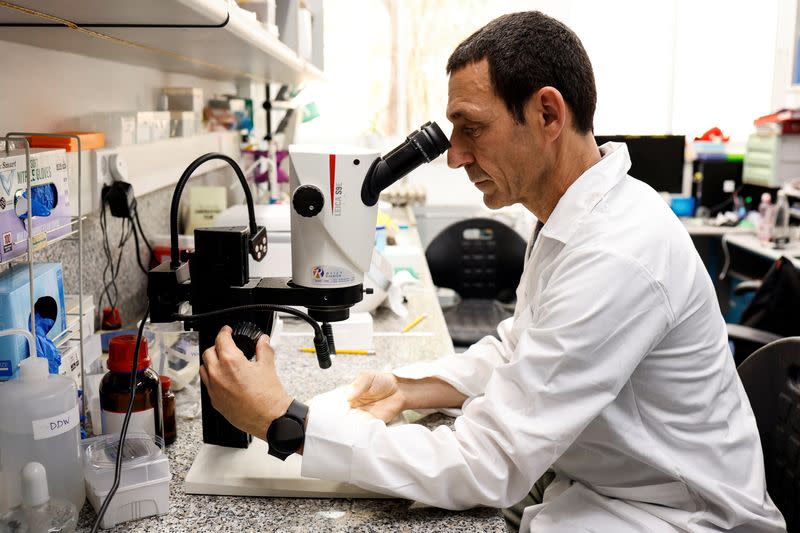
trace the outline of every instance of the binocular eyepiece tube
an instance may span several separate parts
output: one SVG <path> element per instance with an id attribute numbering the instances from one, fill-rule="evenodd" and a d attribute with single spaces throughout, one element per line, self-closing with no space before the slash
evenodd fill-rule
<path id="1" fill-rule="evenodd" d="M 430 163 L 450 147 L 449 141 L 440 128 L 435 122 L 427 122 L 418 130 L 411 133 L 404 142 L 382 157 L 376 160 L 369 169 L 363 183 L 361 195 L 363 203 L 368 206 L 375 205 L 382 191 L 424 163 Z"/>

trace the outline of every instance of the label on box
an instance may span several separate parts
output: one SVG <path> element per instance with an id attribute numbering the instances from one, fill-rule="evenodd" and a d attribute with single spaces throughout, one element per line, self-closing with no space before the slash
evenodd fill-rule
<path id="1" fill-rule="evenodd" d="M 143 432 L 155 436 L 155 410 L 153 408 L 144 410 L 132 412 L 127 434 L 134 432 Z M 120 413 L 103 410 L 101 411 L 102 429 L 104 434 L 113 433 L 121 433 L 122 427 L 126 413 Z"/>
<path id="2" fill-rule="evenodd" d="M 32 421 L 33 434 L 34 440 L 41 440 L 57 436 L 69 431 L 76 427 L 78 427 L 80 423 L 78 406 L 76 404 L 73 408 L 61 414 L 48 418 L 36 420 Z"/>
<path id="3" fill-rule="evenodd" d="M 70 222 L 69 179 L 66 152 L 62 149 L 32 149 L 30 155 L 30 165 L 31 187 L 44 187 L 54 189 L 53 199 L 56 201 L 48 216 L 36 216 L 33 220 L 34 233 L 32 240 L 34 245 L 68 233 L 71 229 Z M 20 255 L 27 251 L 27 223 L 19 216 L 27 212 L 27 172 L 24 152 L 13 150 L 10 154 L 0 153 L 0 235 L 2 239 L 0 258 L 4 261 Z"/>
<path id="4" fill-rule="evenodd" d="M 12 365 L 10 360 L 0 360 L 0 378 L 12 377 Z"/>

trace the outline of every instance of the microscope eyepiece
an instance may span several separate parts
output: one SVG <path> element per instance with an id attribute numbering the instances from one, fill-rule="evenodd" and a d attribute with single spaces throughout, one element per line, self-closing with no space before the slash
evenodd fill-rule
<path id="1" fill-rule="evenodd" d="M 368 171 L 362 187 L 362 200 L 365 205 L 371 206 L 376 203 L 381 192 L 392 184 L 412 171 L 423 163 L 430 163 L 450 147 L 450 143 L 438 125 L 434 122 L 427 122 L 418 130 L 411 133 L 404 142 L 385 155 L 374 162 Z"/>

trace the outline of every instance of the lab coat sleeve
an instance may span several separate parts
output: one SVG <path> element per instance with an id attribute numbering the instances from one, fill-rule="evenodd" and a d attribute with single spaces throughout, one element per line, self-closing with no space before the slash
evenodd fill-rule
<path id="1" fill-rule="evenodd" d="M 442 426 L 432 431 L 418 424 L 388 427 L 377 419 L 365 420 L 355 409 L 335 416 L 313 408 L 309 414 L 302 470 L 304 476 L 344 481 L 369 489 L 449 509 L 463 509 L 478 505 L 504 507 L 518 502 L 547 468 L 572 444 L 585 427 L 616 397 L 644 356 L 659 342 L 674 319 L 664 289 L 635 260 L 596 250 L 575 250 L 560 262 L 540 298 L 529 326 L 523 331 L 511 359 L 495 368 L 486 385 L 485 394 L 468 403 L 452 429 Z"/>
<path id="2" fill-rule="evenodd" d="M 437 377 L 449 383 L 460 392 L 470 398 L 483 394 L 492 372 L 497 366 L 507 363 L 512 352 L 508 339 L 509 333 L 515 319 L 511 317 L 499 323 L 497 330 L 499 339 L 491 335 L 486 336 L 462 353 L 448 355 L 431 362 L 418 363 L 405 366 L 394 370 L 395 375 L 402 378 L 419 379 L 427 377 Z"/>

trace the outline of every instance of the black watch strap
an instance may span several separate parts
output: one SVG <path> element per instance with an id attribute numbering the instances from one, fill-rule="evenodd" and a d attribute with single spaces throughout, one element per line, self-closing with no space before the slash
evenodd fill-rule
<path id="1" fill-rule="evenodd" d="M 305 429 L 306 421 L 309 409 L 306 405 L 296 400 L 293 400 L 284 415 L 276 419 L 272 422 L 267 430 L 268 453 L 273 456 L 278 458 L 284 460 L 303 446 L 305 437 Z"/>

